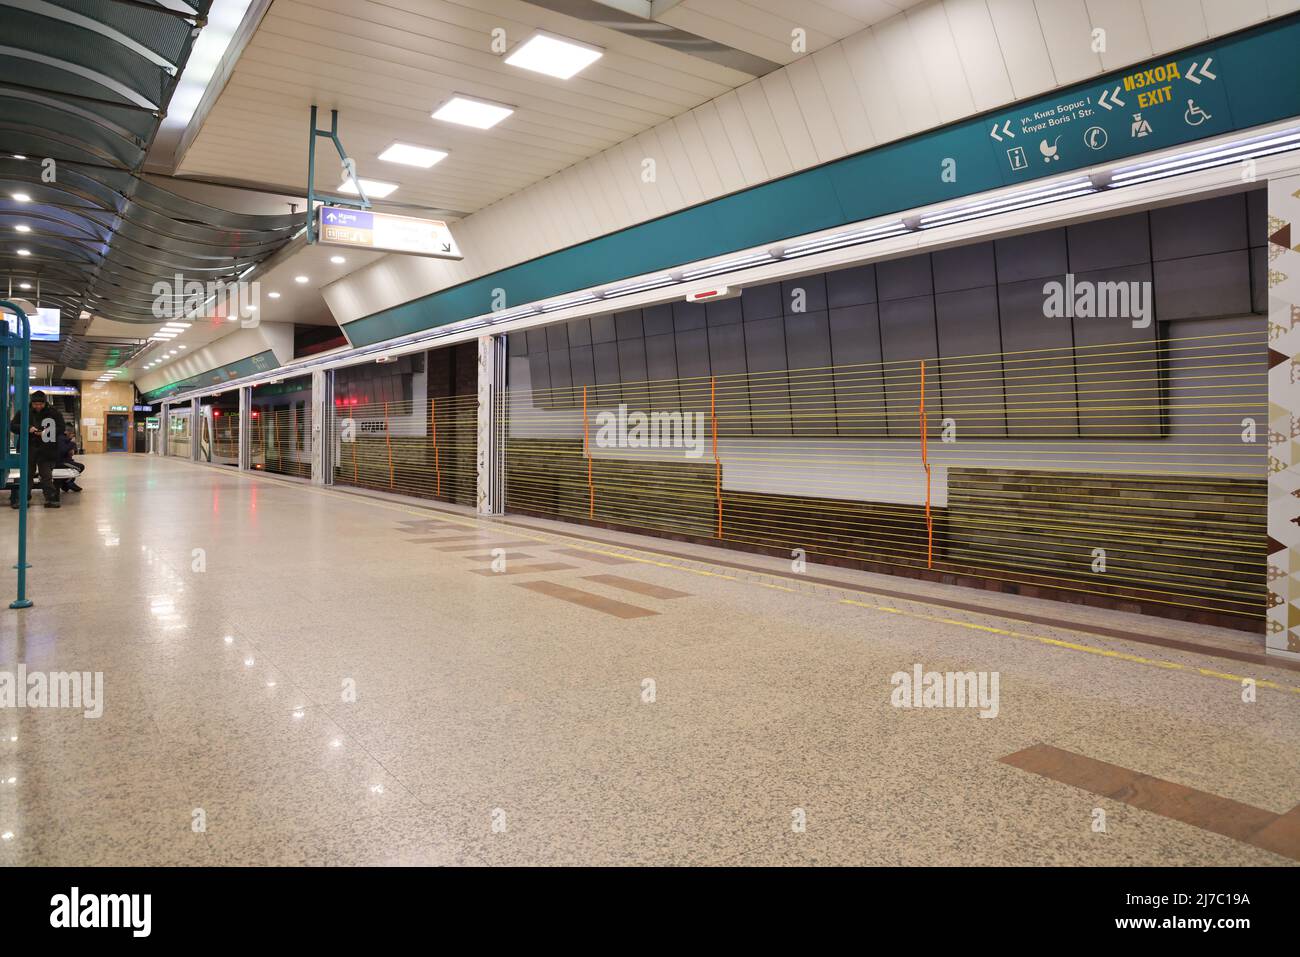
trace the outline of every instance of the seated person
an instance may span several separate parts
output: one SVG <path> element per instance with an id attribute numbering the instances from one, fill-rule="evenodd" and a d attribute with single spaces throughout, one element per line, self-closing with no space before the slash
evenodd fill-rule
<path id="1" fill-rule="evenodd" d="M 77 451 L 77 444 L 74 425 L 66 423 L 64 433 L 59 437 L 57 453 L 56 468 L 70 468 L 76 471 L 79 477 L 85 470 L 85 465 L 74 460 L 73 456 Z M 77 477 L 58 480 L 62 490 L 68 492 L 80 492 L 84 490 L 77 484 Z"/>

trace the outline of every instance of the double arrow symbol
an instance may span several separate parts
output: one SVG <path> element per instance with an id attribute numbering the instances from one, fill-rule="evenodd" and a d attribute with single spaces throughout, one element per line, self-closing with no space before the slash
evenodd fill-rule
<path id="1" fill-rule="evenodd" d="M 1116 86 L 1113 90 L 1103 90 L 1098 100 L 1098 106 L 1110 111 L 1116 106 L 1122 107 L 1126 105 L 1124 101 L 1119 97 L 1120 87 Z M 1108 95 L 1110 99 L 1108 103 L 1107 99 Z"/>
<path id="2" fill-rule="evenodd" d="M 1209 68 L 1212 63 L 1212 57 L 1207 57 L 1203 64 L 1199 64 L 1200 67 L 1200 76 L 1196 75 L 1198 63 L 1194 61 L 1185 74 L 1185 78 L 1189 81 L 1199 85 L 1202 81 L 1202 77 L 1212 80 L 1217 79 L 1217 74 L 1210 72 Z"/>
<path id="3" fill-rule="evenodd" d="M 1016 138 L 1010 127 L 1010 120 L 1006 120 L 1002 126 L 1001 131 L 1007 138 Z M 990 135 L 996 142 L 1003 142 L 1003 137 L 999 135 L 999 126 L 995 123 L 992 128 Z"/>

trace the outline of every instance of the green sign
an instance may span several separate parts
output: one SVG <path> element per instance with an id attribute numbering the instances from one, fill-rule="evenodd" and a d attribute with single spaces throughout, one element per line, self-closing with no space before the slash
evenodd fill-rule
<path id="1" fill-rule="evenodd" d="M 125 412 L 130 411 L 128 406 L 122 405 L 112 405 L 108 408 L 110 412 Z"/>
<path id="2" fill-rule="evenodd" d="M 276 368 L 280 365 L 272 351 L 268 349 L 260 353 L 170 384 L 150 391 L 145 396 L 147 401 L 152 402 L 181 391 L 206 386 L 220 385 L 235 379 Z"/>

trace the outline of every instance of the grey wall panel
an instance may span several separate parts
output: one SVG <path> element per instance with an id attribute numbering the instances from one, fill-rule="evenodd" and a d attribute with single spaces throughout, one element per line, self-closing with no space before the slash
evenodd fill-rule
<path id="1" fill-rule="evenodd" d="M 1166 321 L 1238 314 L 1252 311 L 1252 296 L 1249 250 L 1243 249 L 1173 260 L 1155 262 L 1156 315 Z"/>
<path id="2" fill-rule="evenodd" d="M 1148 212 L 1144 212 L 1072 225 L 1067 228 L 1069 269 L 1075 273 L 1150 262 L 1151 256 Z"/>
<path id="3" fill-rule="evenodd" d="M 597 385 L 595 400 L 601 406 L 612 407 L 623 401 L 622 394 L 617 345 L 612 342 L 598 342 L 593 345 L 595 377 Z M 596 326 L 593 322 L 593 333 Z"/>
<path id="4" fill-rule="evenodd" d="M 779 283 L 769 283 L 763 285 L 745 288 L 741 295 L 741 305 L 744 318 L 749 319 L 771 318 L 782 314 L 781 289 Z"/>
<path id="5" fill-rule="evenodd" d="M 836 435 L 834 382 L 830 369 L 832 362 L 828 312 L 821 311 L 803 315 L 789 316 L 784 318 L 786 352 L 790 368 L 789 381 L 792 433 L 808 435 Z"/>
<path id="6" fill-rule="evenodd" d="M 616 338 L 620 340 L 638 339 L 644 336 L 641 310 L 630 310 L 614 314 Z"/>
<path id="7" fill-rule="evenodd" d="M 1031 279 L 1026 281 L 1000 285 L 999 292 L 1002 338 L 1004 350 L 1004 378 L 1007 397 L 1007 428 L 1010 437 L 1024 439 L 1078 436 L 1077 401 L 1072 355 L 1073 333 L 1070 319 L 1044 317 L 1044 279 Z"/>
<path id="8" fill-rule="evenodd" d="M 711 327 L 741 322 L 743 317 L 741 296 L 733 298 L 705 304 L 705 311 L 707 319 L 707 324 Z"/>
<path id="9" fill-rule="evenodd" d="M 648 335 L 645 339 L 645 359 L 650 392 L 650 408 L 672 411 L 681 408 L 681 400 L 677 380 L 679 375 L 676 354 L 676 336 L 670 332 L 666 334 Z"/>
<path id="10" fill-rule="evenodd" d="M 824 274 L 815 274 L 781 282 L 781 300 L 782 312 L 786 315 L 797 314 L 794 308 L 802 297 L 803 313 L 825 311 L 827 307 L 826 281 Z"/>
<path id="11" fill-rule="evenodd" d="M 889 432 L 893 436 L 920 436 L 921 359 L 928 360 L 932 370 L 938 353 L 935 324 L 934 298 L 928 295 L 879 303 L 880 326 L 885 378 L 885 393 Z M 927 375 L 927 410 L 941 407 L 942 400 L 941 391 Z"/>
<path id="12" fill-rule="evenodd" d="M 547 350 L 553 352 L 567 350 L 570 344 L 567 333 L 567 323 L 558 323 L 545 327 Z"/>
<path id="13" fill-rule="evenodd" d="M 1016 283 L 1027 279 L 1056 277 L 1069 271 L 1065 229 L 1051 229 L 996 240 L 995 247 L 999 283 Z"/>
<path id="14" fill-rule="evenodd" d="M 548 407 L 555 408 L 567 408 L 573 406 L 572 380 L 570 362 L 570 351 L 566 349 L 549 351 L 547 355 L 551 386 L 551 400 Z"/>
<path id="15" fill-rule="evenodd" d="M 596 382 L 594 364 L 594 351 L 591 345 L 570 347 L 570 364 L 572 383 L 576 390 L 580 393 L 582 386 L 592 387 Z M 589 400 L 594 390 L 589 390 Z"/>
<path id="16" fill-rule="evenodd" d="M 1246 248 L 1251 244 L 1248 240 L 1246 199 L 1242 193 L 1155 209 L 1150 212 L 1153 257 L 1156 261 L 1184 258 Z"/>
<path id="17" fill-rule="evenodd" d="M 682 409 L 688 411 L 709 412 L 710 345 L 707 331 L 702 328 L 679 330 L 675 333 L 676 350 Z"/>
<path id="18" fill-rule="evenodd" d="M 545 352 L 539 352 L 528 355 L 529 375 L 534 405 L 545 408 L 550 408 L 550 377 L 549 354 Z"/>
<path id="19" fill-rule="evenodd" d="M 997 285 L 997 278 L 993 242 L 986 242 L 937 251 L 931 254 L 934 288 L 936 294 Z"/>
<path id="20" fill-rule="evenodd" d="M 827 301 L 830 309 L 877 302 L 875 271 L 875 265 L 866 265 L 835 271 L 827 274 Z"/>
<path id="21" fill-rule="evenodd" d="M 568 337 L 570 346 L 588 346 L 592 345 L 591 326 L 589 319 L 584 318 L 572 320 L 568 324 Z"/>
<path id="22" fill-rule="evenodd" d="M 720 435 L 743 436 L 752 434 L 749 403 L 744 375 L 747 371 L 744 324 L 736 322 L 708 327 L 708 353 L 711 358 L 711 372 L 717 379 L 718 430 Z"/>
<path id="23" fill-rule="evenodd" d="M 1075 317 L 1073 323 L 1080 434 L 1085 437 L 1154 438 L 1162 434 L 1163 391 L 1159 379 L 1159 358 L 1156 342 L 1157 323 L 1153 320 L 1144 328 L 1135 328 L 1133 315 L 1114 317 Z M 1075 282 L 1143 284 L 1149 291 L 1152 273 L 1150 263 L 1077 274 Z"/>
<path id="24" fill-rule="evenodd" d="M 648 378 L 644 338 L 621 339 L 617 344 L 620 377 L 623 385 L 623 399 L 628 405 L 630 410 L 649 411 L 650 399 L 647 383 Z M 639 312 L 636 317 L 637 325 L 641 325 Z"/>
<path id="25" fill-rule="evenodd" d="M 671 334 L 674 330 L 673 315 L 673 304 L 668 303 L 647 307 L 642 310 L 644 333 L 647 337 L 655 335 Z"/>
<path id="26" fill-rule="evenodd" d="M 1004 386 L 1002 372 L 1002 348 L 997 287 L 987 286 L 937 294 L 934 300 L 940 359 L 936 378 L 942 388 L 942 416 L 956 419 L 958 440 L 969 437 L 998 437 L 1006 435 Z"/>
<path id="27" fill-rule="evenodd" d="M 616 329 L 613 315 L 603 315 L 601 316 L 594 316 L 590 318 L 592 344 L 613 342 L 616 338 Z"/>
<path id="28" fill-rule="evenodd" d="M 789 390 L 785 371 L 788 367 L 785 344 L 784 319 L 778 317 L 744 322 L 745 359 L 749 375 L 748 386 L 754 435 L 789 435 L 791 431 Z"/>
<path id="29" fill-rule="evenodd" d="M 675 302 L 673 306 L 674 328 L 676 332 L 680 332 L 693 329 L 703 329 L 706 324 L 706 314 L 704 305 L 699 303 Z"/>
<path id="30" fill-rule="evenodd" d="M 873 302 L 829 310 L 829 323 L 833 358 L 838 434 L 849 436 L 884 436 L 888 433 L 884 391 L 878 308 Z"/>
<path id="31" fill-rule="evenodd" d="M 929 295 L 933 293 L 932 273 L 929 254 L 922 254 L 876 264 L 876 279 L 878 296 L 881 302 Z"/>

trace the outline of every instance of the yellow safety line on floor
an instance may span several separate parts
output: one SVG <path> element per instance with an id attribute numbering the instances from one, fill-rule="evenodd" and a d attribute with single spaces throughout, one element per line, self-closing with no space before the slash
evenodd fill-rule
<path id="1" fill-rule="evenodd" d="M 1173 671 L 1180 671 L 1232 681 L 1239 684 L 1247 678 L 1243 676 L 1133 654 L 1044 636 L 1024 633 L 955 619 L 926 615 L 886 606 L 876 605 L 852 599 L 841 599 L 840 603 L 892 613 L 918 619 L 946 624 L 1012 637 L 1030 640 L 1046 645 Z M 1258 687 L 1300 694 L 1300 687 L 1284 685 L 1264 679 L 1253 679 Z"/>
<path id="2" fill-rule="evenodd" d="M 1215 670 L 1155 659 L 1099 647 L 948 618 L 926 615 L 889 606 L 872 604 L 854 599 L 842 598 L 840 603 L 1037 642 L 1041 644 L 1152 667 L 1232 681 L 1239 684 L 1247 677 Z M 307 486 L 311 491 L 351 501 L 361 501 L 408 514 L 426 517 L 431 510 L 449 521 L 467 528 L 480 528 L 496 524 L 479 519 L 470 519 L 437 509 L 418 508 L 354 493 L 338 492 L 316 486 Z M 799 591 L 787 586 L 737 577 L 668 562 L 599 549 L 580 543 L 572 546 L 582 551 L 625 558 L 648 565 L 687 572 L 728 581 L 745 582 L 788 592 Z M 1300 694 L 1300 687 L 1287 685 L 1264 679 L 1253 679 L 1258 687 Z M 543 544 L 551 544 L 551 540 L 527 534 L 532 531 L 564 539 L 564 533 L 544 531 L 523 527 L 520 533 L 531 540 Z M 258 477 L 296 488 L 304 488 L 297 483 L 284 482 L 263 474 Z M 1081 634 L 1093 634 L 1080 628 L 1062 625 L 1052 627 Z M 929 607 L 941 607 L 917 598 L 908 600 Z M 816 587 L 830 590 L 838 587 L 818 583 Z M 996 608 L 986 612 L 990 617 L 999 618 Z M 707 558 L 692 558 L 685 560 L 707 562 Z M 522 527 L 510 524 L 512 534 Z M 566 546 L 571 545 L 572 539 L 565 539 Z M 635 546 L 619 546 L 634 550 Z"/>

